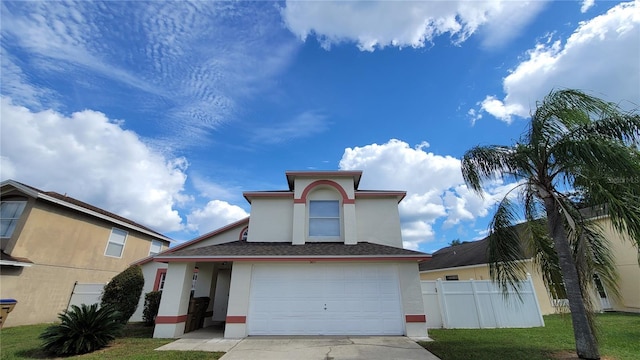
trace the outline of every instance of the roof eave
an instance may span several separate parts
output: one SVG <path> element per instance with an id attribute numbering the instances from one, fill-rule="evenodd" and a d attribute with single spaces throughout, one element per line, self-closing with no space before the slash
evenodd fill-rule
<path id="1" fill-rule="evenodd" d="M 414 261 L 419 262 L 429 260 L 432 256 L 424 255 L 350 255 L 345 256 L 333 255 L 299 256 L 276 256 L 270 255 L 268 256 L 157 256 L 153 258 L 153 262 L 192 262 L 196 261 L 201 262 L 246 261 L 265 262 L 290 261 L 307 261 L 311 262 L 322 261 Z"/>

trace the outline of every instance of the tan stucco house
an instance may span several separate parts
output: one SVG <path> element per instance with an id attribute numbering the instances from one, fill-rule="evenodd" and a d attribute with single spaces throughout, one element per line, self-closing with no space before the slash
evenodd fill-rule
<path id="1" fill-rule="evenodd" d="M 638 262 L 639 251 L 630 240 L 626 239 L 613 229 L 608 216 L 597 216 L 591 220 L 597 222 L 610 243 L 620 277 L 619 282 L 620 298 L 613 297 L 601 283 L 594 283 L 597 293 L 593 294 L 596 306 L 602 311 L 617 311 L 640 312 L 640 266 Z M 425 280 L 435 280 L 440 279 L 448 281 L 463 280 L 490 280 L 489 268 L 487 254 L 487 238 L 478 241 L 468 242 L 444 248 L 433 253 L 431 261 L 420 264 L 420 279 Z M 522 260 L 526 265 L 526 271 L 531 275 L 541 311 L 544 315 L 567 311 L 567 304 L 565 299 L 554 299 L 546 287 L 539 269 L 532 259 L 523 256 Z"/>
<path id="2" fill-rule="evenodd" d="M 1 183 L 0 280 L 0 298 L 16 299 L 18 303 L 2 325 L 6 327 L 56 321 L 58 313 L 66 309 L 75 283 L 105 283 L 138 259 L 167 249 L 172 240 L 165 236 L 137 223 L 78 200 L 55 192 L 40 190 L 13 180 L 6 180 Z"/>
<path id="3" fill-rule="evenodd" d="M 226 338 L 240 338 L 252 335 L 404 335 L 412 337 L 427 337 L 427 329 L 417 264 L 430 258 L 428 254 L 403 249 L 398 204 L 406 196 L 404 191 L 381 191 L 359 190 L 362 171 L 288 171 L 286 175 L 288 190 L 245 192 L 244 196 L 251 205 L 250 217 L 139 262 L 145 271 L 146 291 L 163 287 L 163 292 L 154 332 L 156 338 L 173 338 L 183 335 L 187 321 L 190 299 L 209 298 L 204 326 L 222 321 Z M 194 271 L 198 272 L 194 286 Z"/>

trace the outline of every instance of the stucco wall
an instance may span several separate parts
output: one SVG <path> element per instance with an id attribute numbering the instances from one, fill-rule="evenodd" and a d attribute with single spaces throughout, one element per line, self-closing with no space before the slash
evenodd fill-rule
<path id="1" fill-rule="evenodd" d="M 152 262 L 145 263 L 141 267 L 145 281 L 142 293 L 136 311 L 129 320 L 133 322 L 138 322 L 143 320 L 142 315 L 143 317 L 145 294 L 152 291 L 154 286 L 157 270 L 162 268 L 164 269 L 168 268 L 166 263 Z"/>
<path id="2" fill-rule="evenodd" d="M 293 216 L 293 199 L 265 198 L 257 198 L 252 200 L 251 209 L 251 216 L 249 222 L 249 233 L 247 241 L 252 242 L 292 242 Z"/>
<path id="3" fill-rule="evenodd" d="M 357 237 L 359 241 L 363 241 L 402 248 L 402 243 L 400 221 L 397 198 L 356 199 L 356 206 Z"/>
<path id="4" fill-rule="evenodd" d="M 636 312 L 640 312 L 640 266 L 638 263 L 638 256 L 640 256 L 638 249 L 628 237 L 623 236 L 612 228 L 611 224 L 608 218 L 602 218 L 597 221 L 605 233 L 606 238 L 610 240 L 611 245 L 620 277 L 619 281 L 620 299 L 616 299 L 609 296 L 611 304 L 614 310 Z"/>
<path id="5" fill-rule="evenodd" d="M 4 250 L 12 256 L 28 258 L 34 263 L 31 267 L 21 268 L 3 266 L 1 276 L 0 297 L 17 299 L 18 303 L 13 311 L 8 317 L 4 327 L 56 321 L 58 313 L 66 308 L 75 282 L 84 283 L 105 283 L 136 260 L 148 256 L 151 244 L 151 236 L 117 227 L 128 232 L 122 257 L 118 258 L 104 255 L 112 227 L 108 222 L 93 218 L 77 212 L 55 206 L 43 201 L 37 201 L 22 215 L 27 217 L 22 226 L 18 228 Z"/>

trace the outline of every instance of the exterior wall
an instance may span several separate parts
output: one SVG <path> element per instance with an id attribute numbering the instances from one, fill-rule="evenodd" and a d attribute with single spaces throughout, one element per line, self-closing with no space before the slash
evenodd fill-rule
<path id="1" fill-rule="evenodd" d="M 232 266 L 231 279 L 227 312 L 227 318 L 224 336 L 226 338 L 245 338 L 248 334 L 246 320 L 249 309 L 249 302 L 251 278 L 253 263 L 243 262 L 234 262 Z"/>
<path id="2" fill-rule="evenodd" d="M 143 312 L 144 308 L 145 294 L 152 291 L 154 286 L 156 274 L 158 269 L 167 269 L 167 264 L 163 263 L 153 262 L 149 262 L 141 265 L 141 267 L 145 281 L 143 289 L 139 303 L 135 313 L 134 313 L 130 319 L 130 321 L 135 322 L 139 322 L 143 320 Z"/>
<path id="3" fill-rule="evenodd" d="M 353 179 L 352 177 L 333 177 L 329 178 L 319 177 L 302 177 L 298 176 L 300 177 L 296 177 L 294 185 L 294 198 L 298 199 L 302 198 L 303 193 L 306 188 L 314 182 L 320 180 L 328 180 L 332 181 L 336 183 L 343 188 L 346 193 L 348 198 L 353 199 L 355 196 L 355 191 Z"/>
<path id="4" fill-rule="evenodd" d="M 597 220 L 605 234 L 606 238 L 610 240 L 610 243 L 620 277 L 619 281 L 620 299 L 616 299 L 609 296 L 613 310 L 635 312 L 640 312 L 640 267 L 638 259 L 640 255 L 638 248 L 633 245 L 633 241 L 627 237 L 621 235 L 613 229 L 608 218 L 603 218 Z"/>
<path id="5" fill-rule="evenodd" d="M 245 222 L 244 224 L 239 225 L 221 233 L 216 234 L 209 238 L 201 240 L 193 244 L 185 248 L 198 248 L 203 247 L 236 241 L 240 240 L 240 236 L 243 229 L 247 226 Z"/>
<path id="6" fill-rule="evenodd" d="M 440 279 L 445 280 L 447 275 L 458 275 L 459 280 L 491 280 L 488 264 L 481 264 L 479 265 L 428 271 L 424 271 L 420 272 L 420 280 L 435 280 Z M 553 314 L 557 312 L 552 303 L 541 275 L 532 261 L 527 261 L 526 270 L 531 276 L 542 315 Z"/>
<path id="7" fill-rule="evenodd" d="M 428 338 L 426 323 L 425 309 L 423 300 L 418 268 L 418 263 L 398 263 L 398 272 L 402 301 L 403 310 L 405 317 L 405 336 L 413 338 Z"/>
<path id="8" fill-rule="evenodd" d="M 400 219 L 398 208 L 398 203 L 396 198 L 378 198 L 374 199 L 360 199 L 356 200 L 357 235 L 358 241 L 364 241 L 373 243 L 401 248 L 403 247 L 401 233 Z"/>
<path id="9" fill-rule="evenodd" d="M 247 241 L 252 242 L 292 242 L 293 216 L 293 199 L 265 198 L 260 198 L 258 199 L 253 199 L 251 206 L 251 214 L 249 222 L 249 232 Z"/>
<path id="10" fill-rule="evenodd" d="M 152 238 L 148 235 L 135 232 L 122 227 L 116 227 L 128 232 L 121 259 L 104 255 L 112 227 L 108 222 L 42 201 L 36 201 L 30 200 L 12 237 L 6 244 L 5 252 L 13 256 L 27 258 L 33 262 L 33 266 L 22 268 L 2 265 L 0 297 L 17 299 L 18 303 L 5 323 L 4 327 L 56 321 L 58 313 L 66 309 L 75 282 L 88 283 L 106 283 L 113 277 L 128 267 L 133 261 L 148 256 Z"/>

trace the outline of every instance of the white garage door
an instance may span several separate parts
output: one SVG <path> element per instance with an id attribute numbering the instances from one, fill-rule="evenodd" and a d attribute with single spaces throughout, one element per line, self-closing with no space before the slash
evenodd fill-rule
<path id="1" fill-rule="evenodd" d="M 313 264 L 269 265 L 255 265 L 252 274 L 249 315 L 247 321 L 249 335 L 401 335 L 405 332 L 402 314 L 397 269 L 394 265 L 386 264 L 355 265 L 349 264 L 331 264 L 315 263 Z"/>

